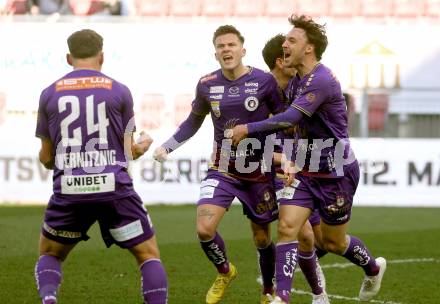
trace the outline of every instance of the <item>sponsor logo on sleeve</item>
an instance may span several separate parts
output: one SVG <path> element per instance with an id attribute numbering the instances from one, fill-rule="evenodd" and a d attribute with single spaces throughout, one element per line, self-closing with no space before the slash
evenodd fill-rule
<path id="1" fill-rule="evenodd" d="M 258 88 L 259 84 L 256 82 L 245 82 L 245 87 L 253 87 Z"/>
<path id="2" fill-rule="evenodd" d="M 246 98 L 244 102 L 245 108 L 249 111 L 254 111 L 258 108 L 259 102 L 258 98 L 257 98 L 254 96 L 250 96 Z"/>
<path id="3" fill-rule="evenodd" d="M 310 92 L 306 94 L 306 99 L 309 103 L 313 103 L 316 99 L 316 95 L 313 93 Z"/>

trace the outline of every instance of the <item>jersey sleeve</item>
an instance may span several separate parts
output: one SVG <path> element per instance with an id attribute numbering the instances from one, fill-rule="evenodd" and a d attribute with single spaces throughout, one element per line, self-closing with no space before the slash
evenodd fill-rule
<path id="1" fill-rule="evenodd" d="M 193 101 L 192 102 L 192 113 L 199 116 L 205 116 L 210 113 L 210 108 L 206 101 L 206 99 L 204 96 L 202 83 L 201 85 L 200 80 L 196 88 L 195 97 Z"/>
<path id="2" fill-rule="evenodd" d="M 122 85 L 121 84 L 122 98 L 122 110 L 121 114 L 123 126 L 125 131 L 123 132 L 126 133 L 130 133 L 135 131 L 136 129 L 134 117 L 134 112 L 133 108 L 134 104 L 131 92 L 130 91 L 126 86 Z"/>
<path id="3" fill-rule="evenodd" d="M 42 138 L 46 138 L 50 139 L 49 124 L 47 112 L 47 101 L 48 103 L 47 89 L 43 90 L 40 96 L 38 111 L 37 116 L 36 133 L 35 131 L 36 137 Z"/>
<path id="4" fill-rule="evenodd" d="M 310 118 L 313 114 L 318 108 L 321 105 L 328 99 L 330 90 L 331 83 L 328 79 L 320 78 L 315 78 L 315 79 L 308 81 L 303 91 L 297 98 L 292 101 L 291 107 L 293 107 L 300 111 Z"/>

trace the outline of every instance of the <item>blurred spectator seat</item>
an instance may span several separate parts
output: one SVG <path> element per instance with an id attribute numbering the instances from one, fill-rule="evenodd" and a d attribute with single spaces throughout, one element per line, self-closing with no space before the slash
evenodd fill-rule
<path id="1" fill-rule="evenodd" d="M 76 2 L 72 0 L 32 0 L 33 7 L 32 8 L 33 13 L 44 15 L 50 15 L 55 14 L 57 13 L 62 15 L 67 14 L 71 14 L 72 12 L 71 3 L 69 2 Z"/>
<path id="2" fill-rule="evenodd" d="M 135 4 L 138 15 L 145 16 L 164 16 L 168 15 L 169 3 L 167 0 L 135 0 L 136 2 Z"/>
<path id="3" fill-rule="evenodd" d="M 333 0 L 330 2 L 329 9 L 329 14 L 331 17 L 342 18 L 349 18 L 357 16 L 359 13 L 360 4 L 360 0 Z"/>
<path id="4" fill-rule="evenodd" d="M 312 17 L 319 17 L 328 16 L 329 12 L 329 1 L 331 0 L 312 1 L 308 0 L 298 0 L 296 1 L 297 5 L 297 10 L 295 13 L 299 14 L 303 14 Z"/>
<path id="5" fill-rule="evenodd" d="M 424 14 L 425 16 L 430 18 L 434 18 L 438 20 L 440 17 L 440 0 L 426 0 L 425 8 L 425 12 Z"/>
<path id="6" fill-rule="evenodd" d="M 198 16 L 200 15 L 201 5 L 201 0 L 170 0 L 169 9 L 169 14 L 173 16 Z"/>
<path id="7" fill-rule="evenodd" d="M 278 17 L 287 18 L 297 11 L 296 10 L 297 6 L 296 7 L 295 1 L 289 0 L 268 0 L 267 3 L 265 11 L 266 16 L 271 17 Z"/>
<path id="8" fill-rule="evenodd" d="M 201 14 L 202 16 L 215 17 L 219 17 L 228 16 L 230 13 L 231 4 L 231 0 L 204 0 L 202 1 Z"/>
<path id="9" fill-rule="evenodd" d="M 388 117 L 389 98 L 388 94 L 383 94 L 377 93 L 379 94 L 368 94 L 368 127 L 370 131 L 384 131 Z"/>
<path id="10" fill-rule="evenodd" d="M 191 111 L 191 105 L 193 98 L 193 94 L 179 94 L 175 96 L 174 105 L 174 122 L 175 126 L 179 126 L 188 116 Z"/>
<path id="11" fill-rule="evenodd" d="M 360 15 L 369 18 L 383 18 L 392 15 L 392 4 L 393 6 L 392 0 L 362 0 Z"/>
<path id="12" fill-rule="evenodd" d="M 105 2 L 100 0 L 71 0 L 70 3 L 71 9 L 73 14 L 79 16 L 92 15 L 99 12 L 103 11 L 105 7 Z"/>
<path id="13" fill-rule="evenodd" d="M 425 7 L 425 1 L 417 0 L 396 0 L 394 1 L 393 10 L 393 16 L 401 18 L 415 18 L 423 15 Z"/>
<path id="14" fill-rule="evenodd" d="M 25 14 L 29 12 L 30 10 L 30 4 L 28 0 L 7 0 L 5 6 L 5 11 L 6 13 L 15 14 Z"/>
<path id="15" fill-rule="evenodd" d="M 161 125 L 161 120 L 163 112 L 165 108 L 165 99 L 163 94 L 148 93 L 143 95 L 140 108 L 140 112 L 137 116 L 140 122 L 140 129 L 144 129 L 149 130 L 158 129 Z"/>
<path id="16" fill-rule="evenodd" d="M 232 11 L 232 15 L 240 17 L 256 17 L 260 16 L 264 14 L 265 6 L 265 1 L 263 0 L 235 0 L 234 2 L 233 0 Z"/>

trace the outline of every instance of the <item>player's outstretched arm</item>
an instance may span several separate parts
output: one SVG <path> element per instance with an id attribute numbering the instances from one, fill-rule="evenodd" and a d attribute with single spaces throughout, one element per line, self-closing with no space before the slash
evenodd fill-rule
<path id="1" fill-rule="evenodd" d="M 260 121 L 249 123 L 245 125 L 237 125 L 229 132 L 227 137 L 232 139 L 232 145 L 237 146 L 241 140 L 245 138 L 250 134 L 261 132 L 274 132 L 280 130 L 286 129 L 292 127 L 298 123 L 303 117 L 303 113 L 297 109 L 293 107 L 289 107 L 286 111 L 275 115 L 267 119 Z"/>
<path id="2" fill-rule="evenodd" d="M 143 155 L 149 148 L 153 142 L 153 140 L 148 134 L 143 131 L 141 131 L 139 137 L 136 142 L 134 140 L 132 136 L 132 140 L 131 149 L 133 159 L 136 159 Z"/>
<path id="3" fill-rule="evenodd" d="M 55 159 L 53 153 L 53 146 L 51 140 L 47 138 L 41 138 L 41 148 L 39 154 L 39 159 L 46 169 L 52 170 L 54 167 L 54 161 Z"/>
<path id="4" fill-rule="evenodd" d="M 203 123 L 206 115 L 199 115 L 193 112 L 191 112 L 185 121 L 181 123 L 181 124 L 175 134 L 171 137 L 159 147 L 154 150 L 153 157 L 156 161 L 162 162 L 166 160 L 168 154 L 175 150 L 182 145 L 189 139 L 196 134 L 199 129 Z"/>

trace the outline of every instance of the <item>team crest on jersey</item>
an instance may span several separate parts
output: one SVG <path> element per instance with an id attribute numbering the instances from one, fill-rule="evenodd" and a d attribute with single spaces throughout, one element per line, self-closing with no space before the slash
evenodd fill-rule
<path id="1" fill-rule="evenodd" d="M 212 110 L 215 117 L 219 118 L 221 116 L 220 107 L 220 101 L 210 101 L 211 107 Z"/>
<path id="2" fill-rule="evenodd" d="M 345 201 L 344 196 L 340 195 L 337 195 L 336 198 L 336 204 L 338 207 L 342 207 L 345 203 Z"/>
<path id="3" fill-rule="evenodd" d="M 258 98 L 254 96 L 250 96 L 246 98 L 244 102 L 245 108 L 249 111 L 254 111 L 258 108 L 259 102 Z"/>
<path id="4" fill-rule="evenodd" d="M 271 196 L 269 192 L 270 191 L 266 191 L 263 196 L 264 201 L 266 201 L 266 202 L 270 200 L 271 198 Z"/>
<path id="5" fill-rule="evenodd" d="M 306 94 L 306 99 L 309 103 L 313 103 L 316 99 L 316 95 L 313 93 L 310 92 Z"/>

